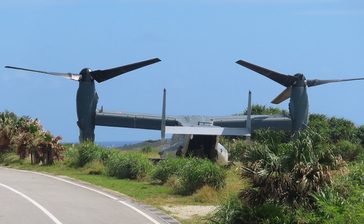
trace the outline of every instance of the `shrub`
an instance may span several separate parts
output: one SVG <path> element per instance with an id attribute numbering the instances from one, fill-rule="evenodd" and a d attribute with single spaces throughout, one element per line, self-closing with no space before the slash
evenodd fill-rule
<path id="1" fill-rule="evenodd" d="M 0 153 L 3 152 L 9 151 L 10 147 L 11 140 L 16 131 L 17 126 L 18 118 L 14 113 L 8 112 L 2 112 L 4 113 L 0 113 Z"/>
<path id="2" fill-rule="evenodd" d="M 152 173 L 152 179 L 156 180 L 162 183 L 162 184 L 167 182 L 169 178 L 173 175 L 176 175 L 183 167 L 188 161 L 188 159 L 186 158 L 179 158 L 173 159 L 175 158 L 170 158 L 159 162 Z"/>
<path id="3" fill-rule="evenodd" d="M 255 206 L 249 206 L 242 202 L 238 197 L 234 195 L 229 197 L 226 201 L 219 206 L 215 214 L 209 219 L 209 223 L 220 224 L 220 223 L 229 224 L 256 224 L 260 223 L 269 224 L 301 223 L 307 223 L 305 222 L 298 222 L 295 218 L 295 212 L 284 206 L 270 202 L 261 205 Z"/>
<path id="4" fill-rule="evenodd" d="M 256 144 L 249 148 L 245 155 L 243 171 L 243 175 L 249 178 L 252 184 L 252 187 L 241 192 L 241 198 L 245 200 L 250 206 L 258 206 L 270 201 L 280 203 L 286 203 L 295 206 L 299 203 L 311 200 L 311 193 L 318 191 L 327 184 L 331 183 L 330 168 L 339 168 L 346 163 L 340 164 L 340 160 L 335 160 L 333 155 L 328 151 L 321 151 L 326 149 L 326 147 L 321 147 L 318 143 L 319 138 L 309 130 L 306 131 L 299 133 L 293 141 L 287 144 L 280 145 L 278 149 L 272 149 L 266 145 Z M 326 159 L 328 153 L 333 158 L 332 161 Z M 319 162 L 322 160 L 328 163 L 324 165 Z"/>
<path id="5" fill-rule="evenodd" d="M 100 159 L 102 152 L 103 149 L 91 142 L 87 142 L 80 144 L 78 147 L 78 152 L 79 157 L 77 162 L 77 166 L 79 167 L 83 167 L 86 163 L 91 162 L 91 161 Z"/>
<path id="6" fill-rule="evenodd" d="M 191 194 L 205 185 L 211 186 L 216 189 L 221 189 L 225 184 L 225 176 L 226 176 L 225 172 L 222 168 L 208 160 L 204 159 L 190 158 L 188 161 L 177 174 L 180 179 L 181 184 L 180 188 L 175 189 L 177 193 L 184 194 Z"/>
<path id="7" fill-rule="evenodd" d="M 342 140 L 335 145 L 334 149 L 334 153 L 338 155 L 341 155 L 344 160 L 347 161 L 354 161 L 357 157 L 359 154 L 363 153 L 364 150 L 361 145 L 350 142 L 346 140 Z"/>
<path id="8" fill-rule="evenodd" d="M 286 115 L 289 113 L 285 110 L 283 110 L 278 108 L 272 107 L 268 107 L 260 105 L 255 104 L 253 105 L 252 106 L 252 110 L 251 114 L 254 115 L 268 115 L 266 114 L 273 115 L 279 115 L 284 114 L 282 115 Z M 247 115 L 247 110 L 245 110 L 244 113 L 244 115 Z"/>
<path id="9" fill-rule="evenodd" d="M 246 150 L 250 143 L 243 139 L 229 139 L 225 137 L 226 138 L 221 137 L 223 138 L 220 138 L 220 143 L 226 147 L 228 147 L 227 148 L 229 152 L 229 160 L 232 161 L 241 161 L 242 158 Z"/>
<path id="10" fill-rule="evenodd" d="M 317 193 L 313 194 L 318 211 L 313 214 L 317 221 L 317 223 L 364 223 L 364 177 L 363 179 L 364 171 L 364 163 L 358 163 L 353 165 L 349 166 L 349 175 L 341 176 L 337 176 L 333 185 L 327 186 Z"/>
<path id="11" fill-rule="evenodd" d="M 213 202 L 218 202 L 219 194 L 220 193 L 210 186 L 206 185 L 204 186 L 196 191 L 197 192 L 193 194 L 193 200 L 196 202 L 202 203 Z"/>
<path id="12" fill-rule="evenodd" d="M 147 146 L 143 147 L 141 151 L 144 153 L 146 153 L 146 154 L 151 152 L 152 151 L 152 147 L 150 146 Z"/>
<path id="13" fill-rule="evenodd" d="M 359 140 L 356 138 L 357 130 L 353 122 L 349 121 L 345 119 L 338 118 L 332 117 L 334 118 L 329 119 L 330 133 L 331 140 L 335 143 L 340 141 L 341 140 L 347 140 L 352 142 L 356 142 Z"/>
<path id="14" fill-rule="evenodd" d="M 310 129 L 317 133 L 320 133 L 321 136 L 326 139 L 330 139 L 330 129 L 329 120 L 327 116 L 320 114 L 310 114 L 309 119 L 309 123 L 308 125 Z"/>
<path id="15" fill-rule="evenodd" d="M 0 164 L 5 165 L 3 166 L 8 166 L 8 165 L 17 163 L 21 164 L 23 163 L 23 159 L 22 161 L 17 154 L 12 152 L 7 152 L 9 153 L 0 153 Z"/>
<path id="16" fill-rule="evenodd" d="M 105 173 L 105 167 L 103 163 L 99 160 L 94 160 L 87 163 L 83 166 L 83 172 L 87 174 L 96 175 L 100 175 Z"/>
<path id="17" fill-rule="evenodd" d="M 177 158 L 175 159 L 171 158 L 160 162 L 155 169 L 153 173 L 152 178 L 161 182 L 161 183 L 172 182 L 173 188 L 177 193 L 184 194 L 192 194 L 192 193 L 206 185 L 210 186 L 217 190 L 222 188 L 225 184 L 225 170 L 212 162 L 210 160 L 194 158 Z M 174 181 L 170 181 L 171 178 Z"/>
<path id="18" fill-rule="evenodd" d="M 4 113 L 0 113 L 0 151 L 15 151 L 19 155 L 20 159 L 24 159 L 30 155 L 31 155 L 31 164 L 38 164 L 40 163 L 48 165 L 53 164 L 55 158 L 57 161 L 62 159 L 61 155 L 65 148 L 60 144 L 61 136 L 54 137 L 50 132 L 44 131 L 42 126 L 37 119 L 34 120 L 27 117 L 22 117 L 18 118 L 14 113 L 6 112 Z"/>
<path id="19" fill-rule="evenodd" d="M 357 134 L 356 134 L 358 139 L 359 139 L 360 144 L 363 146 L 364 146 L 364 125 L 363 125 L 357 128 Z"/>
<path id="20" fill-rule="evenodd" d="M 132 152 L 124 153 L 119 152 L 115 152 L 110 154 L 106 162 L 106 171 L 109 176 L 111 176 L 122 179 L 126 178 L 133 179 L 140 179 L 144 178 L 151 169 L 152 165 L 148 158 L 144 155 L 139 153 Z"/>
<path id="21" fill-rule="evenodd" d="M 64 159 L 64 163 L 68 166 L 72 167 L 76 167 L 78 166 L 79 154 L 78 147 L 77 147 L 74 145 L 69 145 L 71 146 L 67 146 L 65 152 L 63 153 Z"/>
<path id="22" fill-rule="evenodd" d="M 270 145 L 273 147 L 277 147 L 279 144 L 283 143 L 287 143 L 291 139 L 291 135 L 290 132 L 286 131 L 282 131 L 267 129 L 258 129 L 253 132 L 252 137 L 253 140 L 259 143 Z"/>
<path id="23" fill-rule="evenodd" d="M 93 161 L 98 160 L 96 161 L 104 162 L 109 158 L 109 154 L 111 154 L 113 150 L 108 150 L 100 147 L 91 142 L 85 142 L 83 143 L 78 145 L 74 145 L 68 146 L 68 147 L 64 154 L 65 164 L 72 167 L 82 167 L 86 164 Z"/>
<path id="24" fill-rule="evenodd" d="M 214 214 L 209 220 L 210 223 L 218 224 L 222 223 L 227 224 L 237 224 L 252 223 L 250 218 L 246 215 L 243 214 L 244 210 L 244 206 L 241 200 L 235 195 L 229 197 L 226 201 L 219 206 L 217 210 Z M 248 214 L 252 213 L 249 211 L 244 211 Z"/>

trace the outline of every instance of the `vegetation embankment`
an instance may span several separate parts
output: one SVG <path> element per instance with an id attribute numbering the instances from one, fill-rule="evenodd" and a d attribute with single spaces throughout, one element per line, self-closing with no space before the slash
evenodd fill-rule
<path id="1" fill-rule="evenodd" d="M 220 139 L 229 150 L 233 165 L 228 168 L 216 165 L 207 160 L 194 158 L 168 159 L 157 164 L 150 163 L 148 155 L 155 155 L 154 149 L 144 148 L 136 152 L 125 152 L 117 150 L 106 150 L 90 143 L 79 145 L 69 145 L 54 155 L 54 165 L 40 166 L 29 165 L 31 156 L 21 156 L 12 144 L 0 153 L 0 164 L 65 175 L 121 192 L 144 202 L 157 206 L 168 204 L 220 204 L 216 214 L 207 217 L 185 220 L 184 223 L 344 223 L 364 223 L 364 154 L 363 150 L 364 140 L 364 126 L 357 127 L 351 122 L 344 119 L 331 118 L 321 115 L 311 115 L 309 128 L 293 137 L 289 133 L 281 131 L 260 130 L 254 133 L 250 143 L 240 139 L 224 138 Z M 269 113 L 282 112 L 275 109 L 253 106 L 255 113 Z M 47 164 L 40 159 L 36 164 Z"/>
<path id="2" fill-rule="evenodd" d="M 234 161 L 238 161 L 241 165 L 241 175 L 243 179 L 248 180 L 249 186 L 243 189 L 237 194 L 233 195 L 221 205 L 215 215 L 209 220 L 213 223 L 359 223 L 364 223 L 364 152 L 363 148 L 364 138 L 364 126 L 358 127 L 348 120 L 335 118 L 329 118 L 323 115 L 311 115 L 309 127 L 305 130 L 291 137 L 289 133 L 266 130 L 257 131 L 252 137 L 253 141 L 249 143 L 240 140 L 224 139 L 229 148 Z M 269 107 L 267 111 L 273 111 Z"/>

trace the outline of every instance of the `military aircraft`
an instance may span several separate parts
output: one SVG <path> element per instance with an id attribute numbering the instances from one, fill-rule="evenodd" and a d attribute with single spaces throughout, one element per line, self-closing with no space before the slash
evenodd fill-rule
<path id="1" fill-rule="evenodd" d="M 218 142 L 218 136 L 244 136 L 249 137 L 251 132 L 257 129 L 290 130 L 294 132 L 306 127 L 308 122 L 308 99 L 306 87 L 314 86 L 334 82 L 338 82 L 360 80 L 364 78 L 336 80 L 308 80 L 301 74 L 297 74 L 293 76 L 286 75 L 272 71 L 256 65 L 240 60 L 237 63 L 261 74 L 287 87 L 288 88 L 272 101 L 274 103 L 279 103 L 289 98 L 292 98 L 289 107 L 290 115 L 251 115 L 251 93 L 249 93 L 247 115 L 223 116 L 166 116 L 166 90 L 164 90 L 163 96 L 162 115 L 144 114 L 116 112 L 108 112 L 97 108 L 98 97 L 95 88 L 94 79 L 98 82 L 102 82 L 122 74 L 160 61 L 161 60 L 157 58 L 106 70 L 100 70 L 92 71 L 86 68 L 81 71 L 80 74 L 47 72 L 10 66 L 5 67 L 9 68 L 60 76 L 70 79 L 79 81 L 79 88 L 77 92 L 77 113 L 78 119 L 77 123 L 80 130 L 80 142 L 88 140 L 94 141 L 94 132 L 95 126 L 105 126 L 157 130 L 161 130 L 161 138 L 164 142 L 165 133 L 173 134 L 171 141 L 162 148 L 161 155 L 163 158 L 169 154 L 180 155 L 194 155 L 206 157 L 221 163 L 228 163 L 228 154 L 226 149 Z"/>
<path id="2" fill-rule="evenodd" d="M 289 106 L 289 110 L 290 116 L 292 123 L 292 132 L 296 132 L 308 126 L 309 110 L 309 103 L 307 91 L 307 87 L 311 87 L 331 83 L 342 82 L 360 80 L 364 80 L 364 78 L 341 79 L 327 80 L 318 80 L 320 79 L 307 80 L 303 74 L 299 73 L 292 75 L 288 75 L 276 72 L 242 60 L 238 60 L 236 63 L 260 74 L 286 87 L 286 89 L 282 92 L 271 102 L 275 104 L 279 104 L 289 98 L 290 98 Z"/>
<path id="3" fill-rule="evenodd" d="M 165 137 L 165 133 L 169 133 L 173 134 L 170 144 L 165 145 L 161 153 L 162 157 L 172 153 L 179 155 L 202 155 L 225 164 L 228 160 L 228 155 L 227 151 L 218 141 L 218 136 L 250 136 L 251 131 L 261 128 L 268 128 L 289 130 L 291 125 L 291 121 L 286 115 L 251 115 L 249 111 L 248 115 L 242 116 L 166 116 L 166 90 L 164 90 L 162 115 L 110 112 L 104 111 L 103 109 L 97 110 L 98 96 L 95 87 L 94 79 L 98 82 L 102 82 L 122 74 L 160 61 L 157 57 L 149 60 L 110 69 L 92 71 L 88 68 L 82 69 L 81 74 L 49 72 L 10 66 L 4 66 L 7 68 L 52 75 L 58 76 L 73 80 L 79 81 L 79 87 L 77 91 L 76 101 L 79 132 L 79 139 L 81 143 L 87 140 L 94 141 L 95 137 L 94 132 L 95 126 L 104 126 L 147 129 L 152 130 L 160 130 L 162 141 Z M 249 93 L 249 102 L 248 107 L 251 108 L 251 96 Z"/>

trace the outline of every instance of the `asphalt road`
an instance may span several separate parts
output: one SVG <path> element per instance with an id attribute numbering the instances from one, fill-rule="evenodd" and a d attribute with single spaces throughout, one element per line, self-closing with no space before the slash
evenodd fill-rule
<path id="1" fill-rule="evenodd" d="M 97 224 L 101 223 L 110 224 L 118 223 L 133 224 L 151 224 L 178 223 L 176 220 L 154 208 L 137 203 L 127 197 L 67 178 L 32 172 L 5 168 L 0 166 L 0 224 L 63 224 Z"/>

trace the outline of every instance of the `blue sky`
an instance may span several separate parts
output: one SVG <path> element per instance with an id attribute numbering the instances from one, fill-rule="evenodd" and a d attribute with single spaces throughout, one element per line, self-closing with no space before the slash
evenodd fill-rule
<path id="1" fill-rule="evenodd" d="M 62 1 L 50 0 L 4 0 L 0 9 L 1 40 L 0 45 L 0 92 L 1 96 L 0 111 L 8 110 L 19 114 L 39 118 L 46 129 L 63 137 L 65 142 L 77 141 L 78 133 L 75 100 L 78 83 L 60 78 L 9 70 L 2 67 L 10 65 L 50 71 L 78 73 L 82 68 L 105 69 L 159 56 L 161 62 L 97 85 L 100 106 L 109 111 L 143 112 L 161 114 L 162 89 L 167 87 L 167 115 L 230 115 L 241 111 L 246 107 L 248 90 L 253 91 L 253 103 L 271 106 L 270 101 L 283 90 L 282 86 L 236 64 L 237 60 L 242 59 L 287 74 L 304 73 L 307 78 L 326 79 L 364 77 L 364 2 L 359 0 L 190 0 L 177 1 L 165 0 L 112 0 L 106 1 L 66 0 Z M 364 82 L 352 82 L 309 88 L 310 112 L 350 119 L 358 125 L 364 125 L 363 108 Z M 158 139 L 160 132 L 152 131 L 101 127 L 96 127 L 96 141 Z M 285 102 L 278 107 L 287 109 L 289 103 Z"/>

